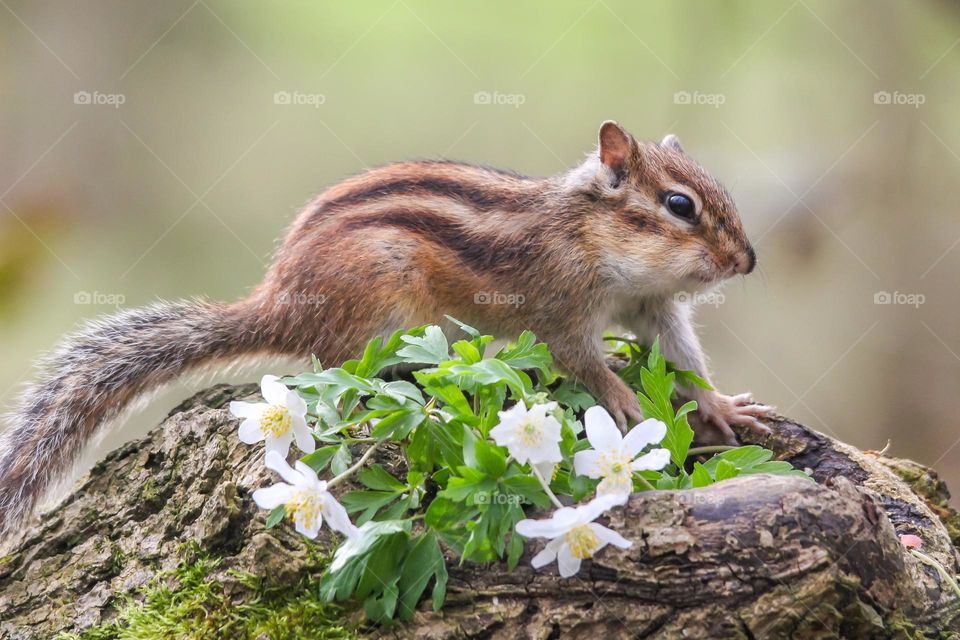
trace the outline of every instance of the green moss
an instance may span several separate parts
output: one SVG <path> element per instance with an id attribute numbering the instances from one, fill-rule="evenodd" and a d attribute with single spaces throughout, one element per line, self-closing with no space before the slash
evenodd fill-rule
<path id="1" fill-rule="evenodd" d="M 141 496 L 142 501 L 149 503 L 153 501 L 158 497 L 159 493 L 158 485 L 154 479 L 150 478 L 145 482 L 141 491 Z"/>
<path id="2" fill-rule="evenodd" d="M 256 640 L 259 636 L 274 640 L 335 640 L 359 638 L 358 634 L 346 620 L 346 614 L 343 608 L 321 601 L 316 581 L 305 578 L 296 586 L 277 586 L 252 574 L 227 572 L 247 589 L 239 601 L 226 595 L 223 584 L 211 576 L 219 562 L 201 553 L 188 553 L 190 557 L 173 570 L 159 573 L 151 582 L 140 590 L 140 598 L 127 597 L 120 607 L 116 618 L 78 634 L 62 633 L 53 640 L 167 640 L 174 637 L 180 640 Z"/>

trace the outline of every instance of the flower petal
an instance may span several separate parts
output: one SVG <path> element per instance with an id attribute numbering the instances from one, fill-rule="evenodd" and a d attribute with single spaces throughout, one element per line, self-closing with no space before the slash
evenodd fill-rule
<path id="1" fill-rule="evenodd" d="M 545 437 L 552 441 L 558 442 L 562 439 L 560 422 L 552 416 L 546 416 L 543 421 L 542 428 Z"/>
<path id="2" fill-rule="evenodd" d="M 574 458 L 574 469 L 577 474 L 597 479 L 600 475 L 600 469 L 598 463 L 600 455 L 597 451 L 591 449 L 575 453 Z"/>
<path id="3" fill-rule="evenodd" d="M 556 560 L 559 547 L 563 544 L 563 538 L 556 538 L 547 543 L 545 547 L 531 559 L 531 565 L 534 569 L 538 569 L 551 563 Z"/>
<path id="4" fill-rule="evenodd" d="M 308 409 L 306 403 L 296 390 L 288 390 L 284 402 L 285 406 L 287 407 L 294 418 L 300 417 L 301 418 L 306 415 Z"/>
<path id="5" fill-rule="evenodd" d="M 633 544 L 633 542 L 624 538 L 618 533 L 604 526 L 597 523 L 590 523 L 589 526 L 601 541 L 602 545 L 611 544 L 622 549 L 629 549 Z"/>
<path id="6" fill-rule="evenodd" d="M 562 544 L 558 551 L 558 566 L 561 577 L 567 578 L 573 576 L 579 571 L 581 564 L 581 559 L 573 555 L 568 544 Z"/>
<path id="7" fill-rule="evenodd" d="M 593 448 L 603 453 L 609 451 L 619 451 L 622 444 L 622 436 L 613 419 L 603 407 L 596 405 L 587 409 L 584 416 L 585 427 L 588 439 Z"/>
<path id="8" fill-rule="evenodd" d="M 535 404 L 531 406 L 527 414 L 528 418 L 536 423 L 541 423 L 545 418 L 548 407 L 547 404 Z"/>
<path id="9" fill-rule="evenodd" d="M 660 470 L 670 463 L 671 457 L 670 450 L 663 448 L 658 448 L 652 450 L 648 453 L 638 458 L 631 463 L 631 467 L 634 471 L 651 470 Z"/>
<path id="10" fill-rule="evenodd" d="M 307 527 L 300 521 L 295 521 L 295 527 L 296 531 L 311 539 L 315 539 L 317 536 L 322 525 L 322 519 L 318 517 L 315 521 L 313 526 Z"/>
<path id="11" fill-rule="evenodd" d="M 624 474 L 620 474 L 613 476 L 607 476 L 601 481 L 597 487 L 597 496 L 618 495 L 625 495 L 629 496 L 633 489 L 632 477 Z"/>
<path id="12" fill-rule="evenodd" d="M 319 480 L 318 476 L 315 470 L 301 460 L 296 460 L 294 464 L 294 469 L 301 474 L 305 481 L 311 486 L 319 491 L 325 491 L 327 482 Z"/>
<path id="13" fill-rule="evenodd" d="M 261 429 L 259 419 L 250 417 L 244 420 L 241 424 L 238 430 L 238 436 L 241 441 L 246 444 L 253 444 L 261 441 L 265 439 L 265 435 Z"/>
<path id="14" fill-rule="evenodd" d="M 267 452 L 275 451 L 285 458 L 289 454 L 290 445 L 293 439 L 293 434 L 289 431 L 277 437 L 267 437 L 265 440 Z"/>
<path id="15" fill-rule="evenodd" d="M 549 441 L 545 441 L 540 443 L 538 447 L 521 447 L 526 453 L 525 457 L 532 463 L 543 463 L 547 462 L 556 463 L 561 462 L 563 458 L 558 442 Z M 521 448 L 515 444 L 514 448 Z"/>
<path id="16" fill-rule="evenodd" d="M 532 464 L 548 484 L 553 477 L 554 470 L 556 465 L 551 461 L 545 461 L 547 462 L 534 463 Z"/>
<path id="17" fill-rule="evenodd" d="M 290 484 L 283 483 L 279 483 L 269 487 L 261 488 L 254 491 L 252 495 L 254 501 L 260 508 L 267 509 L 271 509 L 284 504 L 290 499 L 293 489 Z"/>
<path id="18" fill-rule="evenodd" d="M 360 535 L 360 531 L 350 520 L 346 510 L 332 495 L 326 493 L 322 513 L 327 519 L 328 524 L 330 528 L 343 534 L 348 537 L 354 537 Z"/>
<path id="19" fill-rule="evenodd" d="M 508 410 L 498 412 L 500 424 L 515 425 L 524 419 L 527 413 L 526 407 L 522 401 L 519 401 Z"/>
<path id="20" fill-rule="evenodd" d="M 267 405 L 264 403 L 254 403 L 238 401 L 232 401 L 229 406 L 229 410 L 233 416 L 243 418 L 251 418 L 260 416 Z"/>
<path id="21" fill-rule="evenodd" d="M 489 435 L 499 446 L 508 446 L 512 441 L 514 433 L 512 426 L 505 423 L 504 421 L 490 429 Z"/>
<path id="22" fill-rule="evenodd" d="M 616 506 L 624 505 L 630 494 L 604 494 L 598 496 L 589 502 L 576 508 L 577 519 L 576 524 L 585 524 L 591 522 L 608 510 Z"/>
<path id="23" fill-rule="evenodd" d="M 631 457 L 635 456 L 647 445 L 661 442 L 665 436 L 667 428 L 664 422 L 650 418 L 632 428 L 623 439 L 623 445 Z"/>
<path id="24" fill-rule="evenodd" d="M 577 510 L 570 507 L 563 507 L 555 511 L 550 518 L 542 520 L 525 519 L 518 522 L 515 528 L 516 532 L 525 537 L 530 538 L 534 537 L 555 538 L 565 533 L 576 524 L 577 516 Z"/>
<path id="25" fill-rule="evenodd" d="M 275 451 L 267 451 L 265 458 L 265 466 L 279 474 L 283 480 L 292 485 L 300 485 L 304 484 L 304 478 L 303 474 L 293 469 L 285 460 L 284 456 Z"/>
<path id="26" fill-rule="evenodd" d="M 273 375 L 264 375 L 261 381 L 261 394 L 268 404 L 286 406 L 285 402 L 287 398 L 288 390 L 286 386 L 278 382 L 279 378 Z"/>
<path id="27" fill-rule="evenodd" d="M 294 415 L 292 418 L 292 425 L 291 430 L 297 446 L 301 451 L 307 454 L 314 453 L 316 446 L 316 442 L 306 422 L 302 416 Z"/>

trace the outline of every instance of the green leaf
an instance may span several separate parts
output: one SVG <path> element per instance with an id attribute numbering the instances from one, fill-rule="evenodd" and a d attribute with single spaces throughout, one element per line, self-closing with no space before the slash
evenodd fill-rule
<path id="1" fill-rule="evenodd" d="M 284 505 L 280 505 L 271 510 L 266 519 L 266 529 L 270 529 L 274 527 L 282 521 L 286 513 Z"/>
<path id="2" fill-rule="evenodd" d="M 671 451 L 671 460 L 676 464 L 679 469 L 683 469 L 690 446 L 694 438 L 694 430 L 690 427 L 685 415 L 678 419 L 666 422 L 667 426 L 667 432 L 664 438 L 661 442 L 661 445 Z"/>
<path id="3" fill-rule="evenodd" d="M 392 399 L 402 403 L 408 400 L 412 401 L 421 406 L 425 404 L 425 400 L 421 391 L 418 387 L 411 383 L 406 381 L 401 380 L 384 383 L 379 391 Z"/>
<path id="4" fill-rule="evenodd" d="M 383 491 L 403 492 L 407 489 L 406 485 L 397 479 L 379 465 L 375 465 L 366 467 L 359 472 L 358 477 L 361 483 L 371 489 Z"/>
<path id="5" fill-rule="evenodd" d="M 456 439 L 458 435 L 463 433 L 463 429 L 459 425 L 447 423 L 439 424 L 432 420 L 424 420 L 411 434 L 407 453 L 410 461 L 428 471 L 432 470 L 436 467 L 454 468 L 463 464 L 462 447 Z"/>
<path id="6" fill-rule="evenodd" d="M 786 475 L 809 478 L 808 474 L 801 470 L 793 468 L 787 461 L 772 461 L 773 452 L 756 445 L 747 445 L 726 451 L 716 455 L 705 462 L 704 466 L 716 476 L 717 470 L 722 463 L 733 465 L 737 471 L 737 475 L 743 475 L 763 473 Z M 728 468 L 723 473 L 730 473 Z"/>
<path id="7" fill-rule="evenodd" d="M 700 463 L 696 462 L 694 465 L 694 469 L 691 475 L 692 487 L 695 488 L 704 487 L 712 484 L 714 480 L 708 470 Z"/>
<path id="8" fill-rule="evenodd" d="M 397 355 L 401 357 L 405 363 L 439 364 L 449 359 L 449 348 L 446 338 L 439 326 L 432 325 L 427 327 L 422 337 L 404 335 L 400 338 L 407 345 L 397 351 Z"/>
<path id="9" fill-rule="evenodd" d="M 426 415 L 420 406 L 412 409 L 404 409 L 393 412 L 377 422 L 370 435 L 377 440 L 404 440 L 413 429 L 426 419 Z"/>
<path id="10" fill-rule="evenodd" d="M 529 377 L 521 371 L 517 371 L 501 360 L 493 359 L 487 359 L 471 365 L 454 365 L 449 367 L 449 371 L 455 375 L 462 376 L 483 385 L 491 385 L 506 384 L 517 397 L 522 397 L 532 391 L 532 384 Z"/>
<path id="11" fill-rule="evenodd" d="M 410 533 L 410 520 L 387 520 L 385 521 L 370 521 L 359 527 L 359 534 L 346 540 L 337 550 L 334 555 L 333 560 L 328 570 L 332 573 L 336 573 L 350 562 L 369 551 L 378 541 L 382 537 L 397 533 Z"/>
<path id="12" fill-rule="evenodd" d="M 456 325 L 463 331 L 469 335 L 473 338 L 477 338 L 481 337 L 480 332 L 472 326 L 468 325 L 449 315 L 443 316 L 449 321 Z"/>
<path id="13" fill-rule="evenodd" d="M 332 473 L 338 475 L 344 472 L 350 465 L 352 461 L 352 456 L 349 449 L 346 444 L 339 445 L 339 447 L 333 457 L 330 465 Z"/>
<path id="14" fill-rule="evenodd" d="M 314 385 L 319 384 L 327 384 L 344 390 L 351 389 L 367 393 L 372 393 L 376 391 L 376 387 L 364 378 L 354 375 L 341 368 L 330 368 L 318 374 L 313 374 Z"/>
<path id="15" fill-rule="evenodd" d="M 555 376 L 551 369 L 553 359 L 548 348 L 545 343 L 537 343 L 535 335 L 529 331 L 523 331 L 515 342 L 505 347 L 498 352 L 495 357 L 516 369 L 535 369 L 539 371 L 542 384 L 548 384 L 552 382 Z"/>
<path id="16" fill-rule="evenodd" d="M 478 440 L 475 446 L 475 450 L 477 462 L 480 468 L 485 471 L 490 478 L 499 478 L 506 470 L 507 465 L 506 460 L 507 455 L 505 449 L 482 440 Z"/>
<path id="17" fill-rule="evenodd" d="M 416 606 L 432 577 L 438 583 L 442 580 L 444 584 L 440 593 L 439 602 L 435 596 L 433 605 L 436 611 L 442 604 L 445 589 L 446 575 L 445 560 L 435 534 L 431 531 L 412 539 L 402 567 L 399 580 L 400 593 L 398 614 L 401 620 L 408 620 L 413 616 Z"/>
<path id="18" fill-rule="evenodd" d="M 466 416 L 473 416 L 474 414 L 471 407 L 462 390 L 455 384 L 451 382 L 443 383 L 438 380 L 431 380 L 423 384 L 424 389 L 429 395 L 437 398 L 458 414 Z M 414 376 L 419 379 L 418 372 L 415 372 Z"/>
<path id="19" fill-rule="evenodd" d="M 586 409 L 597 404 L 596 400 L 585 387 L 570 379 L 564 379 L 563 381 L 552 394 L 554 398 L 562 405 L 567 406 L 578 412 Z"/>
<path id="20" fill-rule="evenodd" d="M 500 482 L 508 494 L 519 496 L 526 501 L 535 505 L 541 508 L 548 508 L 550 504 L 549 498 L 544 491 L 538 480 L 531 476 L 519 473 L 518 474 L 504 478 Z"/>
<path id="21" fill-rule="evenodd" d="M 715 480 L 718 482 L 735 477 L 739 474 L 739 470 L 736 465 L 727 460 L 720 460 L 717 465 L 715 471 Z"/>
<path id="22" fill-rule="evenodd" d="M 328 445 L 317 449 L 312 453 L 306 455 L 300 459 L 317 473 L 323 472 L 333 459 L 338 451 L 342 447 L 339 445 Z"/>
<path id="23" fill-rule="evenodd" d="M 356 519 L 355 524 L 360 525 L 374 518 L 379 510 L 398 499 L 401 494 L 393 491 L 351 491 L 341 495 L 341 502 L 345 509 L 350 513 L 362 512 Z"/>
<path id="24" fill-rule="evenodd" d="M 516 533 L 512 533 L 507 548 L 507 562 L 508 570 L 511 571 L 515 569 L 518 564 L 524 549 L 524 538 L 520 535 Z"/>

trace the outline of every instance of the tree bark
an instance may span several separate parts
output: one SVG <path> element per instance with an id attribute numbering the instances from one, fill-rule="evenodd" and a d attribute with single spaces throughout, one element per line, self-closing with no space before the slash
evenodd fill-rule
<path id="1" fill-rule="evenodd" d="M 760 475 L 740 477 L 700 489 L 636 494 L 625 508 L 611 512 L 612 527 L 636 543 L 627 551 L 607 547 L 574 578 L 562 581 L 554 569 L 531 570 L 528 558 L 541 547 L 533 542 L 517 570 L 451 564 L 447 603 L 440 614 L 423 605 L 412 621 L 389 628 L 359 628 L 360 634 L 406 638 L 872 638 L 938 636 L 960 631 L 960 601 L 935 570 L 908 554 L 896 534 L 915 533 L 924 539 L 924 551 L 955 573 L 960 518 L 947 504 L 948 493 L 933 471 L 914 463 L 858 450 L 786 419 L 773 423 L 773 434 L 763 439 L 741 432 L 743 442 L 757 442 L 812 474 L 816 483 L 798 478 Z M 242 602 L 247 589 L 230 570 L 251 572 L 292 588 L 318 572 L 312 547 L 284 524 L 269 530 L 249 495 L 272 480 L 262 466 L 261 449 L 244 445 L 235 437 L 236 423 L 224 407 L 228 400 L 255 394 L 256 388 L 219 386 L 186 401 L 147 437 L 122 447 L 97 464 L 61 504 L 38 518 L 0 558 L 0 638 L 24 640 L 89 629 L 108 621 L 160 571 L 175 567 L 183 557 L 184 543 L 221 560 L 216 575 L 232 598 Z"/>

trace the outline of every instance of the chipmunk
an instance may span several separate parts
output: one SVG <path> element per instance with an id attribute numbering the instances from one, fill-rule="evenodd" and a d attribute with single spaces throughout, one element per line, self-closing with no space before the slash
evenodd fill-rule
<path id="1" fill-rule="evenodd" d="M 496 336 L 512 336 L 527 328 L 548 344 L 559 366 L 586 385 L 622 427 L 644 418 L 636 394 L 605 364 L 602 331 L 618 323 L 647 341 L 659 335 L 665 358 L 707 379 L 705 358 L 691 323 L 691 305 L 675 294 L 698 291 L 755 268 L 756 259 L 729 193 L 685 153 L 675 135 L 656 142 L 639 142 L 613 120 L 601 125 L 598 149 L 576 168 L 549 178 L 533 178 L 506 171 L 446 161 L 405 162 L 373 169 L 334 185 L 306 205 L 290 229 L 265 279 L 245 298 L 229 305 L 200 301 L 162 302 L 92 322 L 53 351 L 42 364 L 43 373 L 13 415 L 0 453 L 0 532 L 8 532 L 28 515 L 62 470 L 69 469 L 100 425 L 117 417 L 135 398 L 189 370 L 249 355 L 315 355 L 325 364 L 357 356 L 371 337 L 409 326 L 444 323 L 448 314 Z M 767 432 L 760 418 L 770 416 L 772 408 L 752 403 L 749 394 L 731 396 L 700 388 L 680 388 L 683 397 L 698 401 L 700 439 L 736 442 L 731 423 Z"/>

